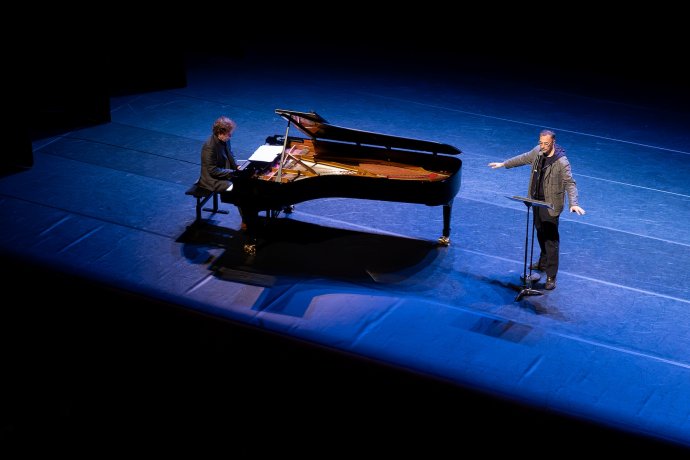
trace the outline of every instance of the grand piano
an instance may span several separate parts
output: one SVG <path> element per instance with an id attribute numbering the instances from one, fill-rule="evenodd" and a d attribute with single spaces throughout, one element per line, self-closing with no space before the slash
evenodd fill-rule
<path id="1" fill-rule="evenodd" d="M 256 236 L 261 226 L 283 213 L 291 213 L 295 204 L 309 200 L 331 197 L 338 197 L 424 204 L 428 206 L 443 206 L 443 235 L 437 239 L 440 245 L 450 245 L 450 220 L 453 200 L 460 188 L 462 161 L 456 156 L 462 152 L 452 145 L 430 141 L 395 136 L 347 128 L 331 124 L 317 113 L 275 109 L 276 113 L 287 121 L 286 134 L 269 136 L 266 140 L 234 174 L 232 191 L 220 192 L 221 201 L 237 206 L 245 224 L 249 242 L 243 247 L 246 253 L 256 252 Z M 290 136 L 290 129 L 293 125 L 305 136 Z M 266 220 L 259 217 L 261 212 L 266 212 Z"/>

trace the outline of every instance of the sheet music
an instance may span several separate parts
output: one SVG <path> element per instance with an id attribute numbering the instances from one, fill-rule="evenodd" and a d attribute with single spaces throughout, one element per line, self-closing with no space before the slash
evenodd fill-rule
<path id="1" fill-rule="evenodd" d="M 272 162 L 282 153 L 283 147 L 282 145 L 271 145 L 265 144 L 258 147 L 254 152 L 248 159 L 250 161 L 268 162 Z"/>

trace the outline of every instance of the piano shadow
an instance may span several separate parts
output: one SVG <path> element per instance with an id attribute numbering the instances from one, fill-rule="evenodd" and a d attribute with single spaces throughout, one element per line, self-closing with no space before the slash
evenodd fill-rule
<path id="1" fill-rule="evenodd" d="M 245 235 L 231 234 L 224 253 L 211 263 L 210 267 L 220 278 L 252 284 L 271 285 L 280 277 L 293 278 L 330 278 L 360 282 L 390 283 L 404 280 L 425 268 L 437 257 L 439 245 L 436 241 L 428 241 L 383 234 L 369 233 L 323 226 L 291 219 L 273 219 L 270 225 L 265 225 L 257 235 L 256 253 L 252 255 L 246 253 L 242 247 L 248 242 Z"/>
<path id="2" fill-rule="evenodd" d="M 228 248 L 233 240 L 241 239 L 241 233 L 237 230 L 218 225 L 212 220 L 204 220 L 193 223 L 186 227 L 185 231 L 176 239 L 176 243 L 182 243 L 182 253 L 186 259 L 195 264 L 202 264 L 209 263 L 213 258 L 211 250 L 217 248 Z"/>

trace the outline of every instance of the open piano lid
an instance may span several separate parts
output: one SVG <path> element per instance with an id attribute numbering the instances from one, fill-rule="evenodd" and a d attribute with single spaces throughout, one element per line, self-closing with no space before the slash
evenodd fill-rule
<path id="1" fill-rule="evenodd" d="M 324 118 L 314 112 L 303 112 L 279 109 L 275 109 L 276 113 L 293 124 L 309 137 L 315 140 L 319 139 L 353 143 L 374 146 L 380 146 L 384 147 L 456 155 L 462 153 L 458 148 L 448 144 L 402 137 L 371 132 L 347 128 L 329 124 Z"/>

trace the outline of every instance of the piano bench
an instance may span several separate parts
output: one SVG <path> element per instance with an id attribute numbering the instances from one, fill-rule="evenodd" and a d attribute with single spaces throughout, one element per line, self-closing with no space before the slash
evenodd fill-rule
<path id="1" fill-rule="evenodd" d="M 195 183 L 184 194 L 196 197 L 196 217 L 195 222 L 200 222 L 202 218 L 201 210 L 213 213 L 228 214 L 230 211 L 219 209 L 218 198 L 218 192 L 214 192 L 202 187 Z M 202 207 L 212 198 L 213 200 L 213 208 L 206 208 Z"/>

